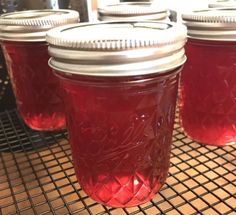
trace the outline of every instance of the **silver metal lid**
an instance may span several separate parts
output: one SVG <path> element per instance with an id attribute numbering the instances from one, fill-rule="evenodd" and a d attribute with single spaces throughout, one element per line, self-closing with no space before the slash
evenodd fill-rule
<path id="1" fill-rule="evenodd" d="M 47 33 L 46 39 L 49 44 L 49 53 L 52 57 L 49 62 L 49 65 L 56 70 L 67 73 L 95 76 L 128 76 L 150 74 L 160 72 L 165 72 L 182 65 L 186 59 L 184 51 L 184 46 L 186 41 L 187 31 L 185 26 L 181 24 L 173 24 L 157 22 L 137 22 L 133 21 L 129 22 L 105 22 L 89 24 L 80 24 L 63 27 L 59 27 L 51 30 Z"/>
<path id="2" fill-rule="evenodd" d="M 52 28 L 55 27 L 67 24 L 78 23 L 79 21 L 79 13 L 76 11 L 59 9 L 61 10 L 53 10 L 48 9 L 44 10 L 33 10 L 17 12 L 9 13 L 0 16 L 0 39 L 4 40 L 13 41 L 45 41 L 46 32 Z"/>
<path id="3" fill-rule="evenodd" d="M 188 29 L 188 36 L 191 38 L 206 40 L 231 41 L 236 41 L 236 8 L 212 8 L 214 9 L 209 9 L 197 11 L 187 14 L 183 14 L 182 17 Z"/>
<path id="4" fill-rule="evenodd" d="M 209 8 L 213 8 L 228 7 L 236 7 L 236 0 L 219 0 L 209 3 Z"/>
<path id="5" fill-rule="evenodd" d="M 98 8 L 98 19 L 103 21 L 122 20 L 130 21 L 131 20 L 162 20 L 166 19 L 169 14 L 167 8 L 158 4 L 154 4 L 151 2 L 137 2 L 133 3 L 129 2 L 127 3 L 122 3 L 110 5 L 100 8 Z"/>

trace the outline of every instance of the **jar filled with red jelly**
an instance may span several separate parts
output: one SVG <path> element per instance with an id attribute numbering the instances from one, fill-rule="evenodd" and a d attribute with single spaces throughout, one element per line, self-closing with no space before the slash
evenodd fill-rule
<path id="1" fill-rule="evenodd" d="M 70 10 L 32 10 L 30 11 L 24 11 L 5 14 L 0 17 L 0 34 L 1 44 L 6 62 L 7 67 L 15 96 L 18 110 L 25 123 L 31 128 L 37 130 L 53 130 L 60 129 L 65 127 L 65 123 L 64 106 L 60 95 L 59 82 L 52 72 L 50 67 L 48 65 L 49 56 L 48 55 L 48 45 L 46 42 L 46 32 L 52 28 L 55 27 L 67 24 L 78 23 L 79 17 L 78 12 Z"/>
<path id="2" fill-rule="evenodd" d="M 139 21 L 145 20 L 149 20 L 158 21 L 162 20 L 167 21 L 169 14 L 169 12 L 167 8 L 162 4 L 154 4 L 154 2 L 129 2 L 123 3 L 125 2 L 121 3 L 120 3 L 109 5 L 102 7 L 98 8 L 98 19 L 102 21 L 123 20 L 129 21 L 132 20 L 141 20 Z"/>
<path id="3" fill-rule="evenodd" d="M 178 84 L 180 70 L 186 59 L 183 48 L 186 40 L 186 27 L 181 25 L 153 22 L 106 22 L 108 23 L 86 24 L 57 28 L 50 31 L 47 36 L 51 58 L 48 64 L 53 68 L 61 83 L 63 90 L 63 98 L 66 105 L 66 116 L 74 166 L 78 180 L 83 190 L 94 200 L 105 205 L 116 207 L 130 207 L 144 203 L 151 199 L 164 184 L 168 173 L 170 154 Z"/>
<path id="4" fill-rule="evenodd" d="M 210 7 L 208 8 L 218 8 L 225 7 L 229 7 L 233 8 L 231 7 L 236 7 L 236 0 L 218 0 L 210 2 L 208 6 Z"/>
<path id="5" fill-rule="evenodd" d="M 186 52 L 188 59 L 182 72 L 181 79 L 180 112 L 181 125 L 188 136 L 199 143 L 220 146 L 234 144 L 236 140 L 236 52 L 236 9 L 224 8 L 226 9 L 212 9 L 200 11 L 196 11 L 189 14 L 184 14 L 183 17 L 188 29 L 188 41 L 186 47 Z"/>

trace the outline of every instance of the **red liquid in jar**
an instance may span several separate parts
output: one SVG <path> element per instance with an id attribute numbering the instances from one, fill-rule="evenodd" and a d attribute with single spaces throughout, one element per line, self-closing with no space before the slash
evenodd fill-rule
<path id="1" fill-rule="evenodd" d="M 189 40 L 186 47 L 186 54 L 188 58 L 181 75 L 181 90 L 180 107 L 181 123 L 184 130 L 189 137 L 201 143 L 220 146 L 234 143 L 236 140 L 236 63 L 236 42 L 202 41 L 191 39 Z"/>
<path id="2" fill-rule="evenodd" d="M 51 130 L 63 128 L 65 126 L 64 107 L 60 95 L 59 82 L 48 65 L 48 60 L 49 58 L 47 49 L 48 47 L 46 43 L 42 42 L 33 43 L 11 42 L 2 42 L 2 46 L 8 70 L 16 99 L 18 109 L 25 123 L 31 128 L 37 130 Z"/>
<path id="3" fill-rule="evenodd" d="M 176 70 L 167 74 L 150 77 L 144 76 L 137 79 L 131 78 L 100 78 L 84 77 L 76 75 L 67 76 L 60 74 L 61 80 L 64 90 L 64 101 L 67 105 L 66 106 L 67 123 L 72 151 L 74 165 L 77 177 L 83 190 L 94 200 L 103 204 L 114 207 L 129 207 L 146 202 L 152 198 L 164 183 L 168 173 L 172 135 L 176 101 L 178 80 L 178 71 Z"/>

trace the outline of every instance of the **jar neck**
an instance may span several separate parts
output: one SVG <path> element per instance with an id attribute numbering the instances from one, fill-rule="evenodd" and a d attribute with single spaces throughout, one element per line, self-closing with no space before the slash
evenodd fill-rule
<path id="1" fill-rule="evenodd" d="M 120 85 L 121 84 L 133 84 L 151 82 L 156 82 L 156 80 L 162 81 L 169 77 L 169 78 L 173 78 L 177 76 L 180 72 L 181 71 L 183 66 L 180 66 L 176 68 L 165 73 L 159 73 L 144 75 L 133 76 L 129 76 L 119 77 L 121 76 L 115 77 L 110 77 L 90 76 L 75 74 L 69 74 L 62 72 L 54 71 L 57 76 L 62 79 L 67 79 L 73 82 L 89 83 L 100 84 L 102 85 L 107 83 L 111 84 L 115 86 L 116 84 Z"/>
<path id="2" fill-rule="evenodd" d="M 236 41 L 224 41 L 210 40 L 206 40 L 194 38 L 188 38 L 187 43 L 202 45 L 207 46 L 236 46 Z"/>

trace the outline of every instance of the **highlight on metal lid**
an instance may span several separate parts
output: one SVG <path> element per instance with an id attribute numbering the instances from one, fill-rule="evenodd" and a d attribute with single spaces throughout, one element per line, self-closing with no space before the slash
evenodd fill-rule
<path id="1" fill-rule="evenodd" d="M 194 11 L 190 13 L 182 15 L 183 20 L 188 29 L 188 36 L 191 38 L 195 38 L 204 40 L 208 40 L 231 41 L 236 41 L 236 7 L 234 8 L 213 8 L 204 10 Z"/>
<path id="2" fill-rule="evenodd" d="M 98 8 L 98 19 L 101 20 L 105 21 L 114 20 L 135 20 L 162 20 L 168 17 L 169 13 L 168 9 L 163 5 L 152 3 L 154 2 L 123 2 L 125 3 L 120 3 L 111 5 L 103 6 L 105 7 Z"/>
<path id="3" fill-rule="evenodd" d="M 213 8 L 228 7 L 236 7 L 236 0 L 217 0 L 213 1 L 208 4 L 209 8 Z"/>
<path id="4" fill-rule="evenodd" d="M 48 9 L 43 10 L 32 10 L 24 11 L 9 13 L 4 14 L 0 16 L 0 39 L 4 40 L 15 41 L 45 41 L 46 32 L 52 28 L 63 25 L 67 24 L 78 23 L 79 21 L 79 14 L 77 11 L 60 9 L 56 10 Z"/>
<path id="5" fill-rule="evenodd" d="M 104 76 L 126 76 L 148 74 L 167 71 L 182 65 L 186 59 L 184 52 L 184 46 L 186 41 L 187 31 L 185 26 L 181 24 L 166 23 L 162 22 L 136 21 L 124 22 L 104 22 L 89 24 L 79 24 L 56 28 L 49 31 L 46 38 L 49 45 L 49 53 L 52 57 L 49 62 L 50 66 L 56 70 L 67 73 L 74 73 L 83 75 Z"/>

